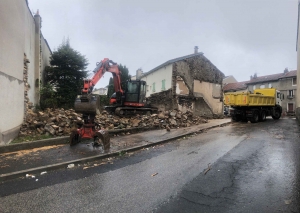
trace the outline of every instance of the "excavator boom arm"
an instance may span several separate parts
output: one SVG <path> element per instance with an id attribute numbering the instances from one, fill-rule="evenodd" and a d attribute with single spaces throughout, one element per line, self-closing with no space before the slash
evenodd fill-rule
<path id="1" fill-rule="evenodd" d="M 121 73 L 119 69 L 117 64 L 107 58 L 104 58 L 101 62 L 97 64 L 97 66 L 94 70 L 95 75 L 90 79 L 84 80 L 84 86 L 82 92 L 82 94 L 90 94 L 92 91 L 94 87 L 104 74 L 106 72 L 111 72 L 113 76 L 114 84 L 114 88 L 115 92 L 119 92 L 123 94 L 124 92 L 121 87 L 121 79 L 120 77 Z"/>

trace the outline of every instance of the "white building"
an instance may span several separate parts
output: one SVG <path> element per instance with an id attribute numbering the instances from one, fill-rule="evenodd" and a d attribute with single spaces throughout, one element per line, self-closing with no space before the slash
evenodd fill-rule
<path id="1" fill-rule="evenodd" d="M 39 14 L 32 16 L 27 0 L 4 0 L 0 2 L 0 39 L 1 43 L 0 48 L 0 113 L 1 120 L 0 125 L 0 145 L 8 143 L 18 135 L 21 125 L 26 117 L 28 107 L 39 104 L 40 90 L 41 82 L 43 82 L 45 66 L 49 65 L 51 51 L 41 32 L 41 18 Z"/>

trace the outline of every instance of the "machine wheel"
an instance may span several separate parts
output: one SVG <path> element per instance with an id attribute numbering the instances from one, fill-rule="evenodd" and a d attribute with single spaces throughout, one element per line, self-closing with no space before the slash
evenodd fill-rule
<path id="1" fill-rule="evenodd" d="M 259 120 L 259 116 L 258 111 L 254 111 L 253 114 L 253 116 L 250 121 L 252 123 L 257 123 Z"/>
<path id="2" fill-rule="evenodd" d="M 266 112 L 264 111 L 262 111 L 259 119 L 261 121 L 265 121 L 266 119 Z"/>
<path id="3" fill-rule="evenodd" d="M 72 146 L 78 144 L 80 141 L 80 136 L 77 131 L 78 130 L 72 130 L 71 134 L 70 135 L 70 146 Z"/>
<path id="4" fill-rule="evenodd" d="M 281 114 L 279 110 L 276 110 L 274 115 L 272 115 L 272 117 L 274 120 L 278 120 L 281 116 Z"/>

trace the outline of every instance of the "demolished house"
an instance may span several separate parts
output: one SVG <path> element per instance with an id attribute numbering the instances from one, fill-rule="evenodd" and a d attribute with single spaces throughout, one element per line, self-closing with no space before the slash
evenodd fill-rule
<path id="1" fill-rule="evenodd" d="M 183 112 L 190 111 L 195 115 L 209 117 L 207 118 L 217 117 L 223 114 L 222 81 L 225 75 L 200 52 L 198 54 L 198 47 L 196 46 L 193 54 L 173 59 L 166 62 L 160 65 L 146 73 L 142 73 L 139 69 L 137 73 L 136 78 L 147 82 L 146 96 L 151 105 L 158 107 L 161 111 L 177 109 Z"/>

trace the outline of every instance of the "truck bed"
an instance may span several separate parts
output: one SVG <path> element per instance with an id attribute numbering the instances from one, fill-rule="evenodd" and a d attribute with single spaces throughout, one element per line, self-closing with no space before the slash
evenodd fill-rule
<path id="1" fill-rule="evenodd" d="M 260 89 L 254 90 L 254 93 L 246 92 L 239 92 L 225 93 L 224 96 L 224 104 L 226 105 L 235 107 L 236 106 L 274 106 L 276 102 L 276 91 L 273 87 L 269 89 Z"/>

